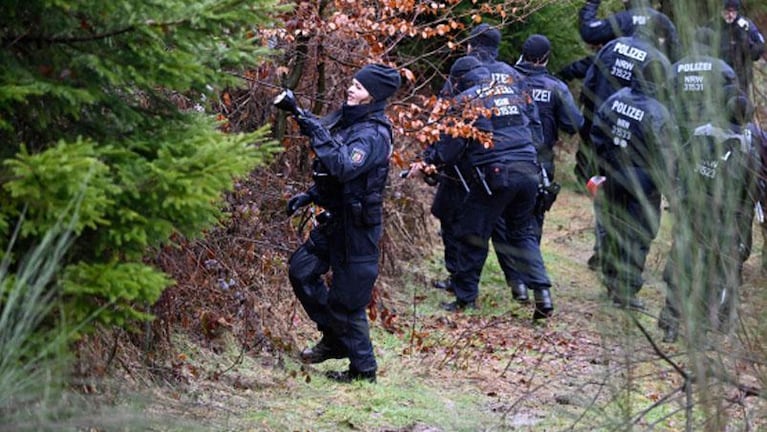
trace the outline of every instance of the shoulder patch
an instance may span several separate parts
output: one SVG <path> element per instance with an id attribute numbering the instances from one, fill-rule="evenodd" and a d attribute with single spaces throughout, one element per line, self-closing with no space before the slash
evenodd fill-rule
<path id="1" fill-rule="evenodd" d="M 351 153 L 350 155 L 350 159 L 353 164 L 358 165 L 363 163 L 367 155 L 365 151 L 361 149 L 357 148 L 354 148 Z"/>
<path id="2" fill-rule="evenodd" d="M 750 24 L 749 26 L 749 21 L 742 17 L 740 17 L 737 21 L 737 25 L 745 30 L 749 30 Z"/>

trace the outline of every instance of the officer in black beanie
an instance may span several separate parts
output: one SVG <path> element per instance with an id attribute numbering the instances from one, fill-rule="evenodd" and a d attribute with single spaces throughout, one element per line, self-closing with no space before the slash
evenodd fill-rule
<path id="1" fill-rule="evenodd" d="M 355 73 L 354 77 L 368 92 L 374 101 L 383 101 L 396 92 L 400 85 L 400 76 L 398 72 L 390 67 L 378 64 L 371 64 L 365 66 Z"/>
<path id="2" fill-rule="evenodd" d="M 469 43 L 475 48 L 483 49 L 494 58 L 498 56 L 498 50 L 501 40 L 501 34 L 499 30 L 487 24 L 480 24 L 472 29 L 469 38 Z"/>
<path id="3" fill-rule="evenodd" d="M 511 66 L 505 62 L 497 60 L 501 38 L 501 32 L 496 28 L 484 23 L 473 28 L 469 34 L 467 50 L 468 55 L 476 57 L 490 72 L 492 78 L 496 83 L 503 84 L 512 84 L 522 80 L 523 76 Z M 450 80 L 448 80 L 443 88 L 440 92 L 440 96 L 445 97 L 454 97 L 457 93 L 452 87 Z"/>
<path id="4" fill-rule="evenodd" d="M 320 363 L 332 358 L 350 358 L 349 370 L 327 372 L 328 379 L 344 382 L 360 379 L 375 382 L 377 365 L 370 337 L 366 311 L 378 273 L 379 243 L 382 234 L 383 194 L 389 168 L 389 156 L 392 150 L 392 127 L 384 113 L 387 101 L 400 87 L 400 76 L 397 70 L 379 63 L 363 66 L 356 74 L 348 90 L 346 102 L 341 109 L 321 119 L 302 113 L 295 116 L 303 134 L 307 136 L 316 155 L 313 165 L 314 185 L 307 191 L 288 200 L 287 211 L 290 216 L 300 207 L 314 203 L 326 210 L 324 221 L 310 233 L 308 239 L 289 259 L 289 278 L 295 294 L 311 319 L 316 322 L 323 338 L 316 345 L 301 352 L 301 360 L 306 363 Z M 326 286 L 323 275 L 332 270 L 332 288 Z"/>
<path id="5" fill-rule="evenodd" d="M 431 173 L 436 172 L 438 181 L 430 212 L 440 223 L 440 235 L 443 242 L 443 258 L 448 275 L 446 279 L 435 280 L 432 284 L 436 289 L 453 291 L 452 281 L 458 266 L 458 258 L 459 241 L 455 233 L 455 221 L 462 208 L 462 204 L 468 194 L 466 180 L 472 174 L 469 168 L 456 165 L 447 165 L 443 163 L 445 156 L 438 153 L 436 144 L 432 144 L 424 150 L 419 162 L 411 164 L 409 177 L 416 177 L 424 173 Z M 488 71 L 475 56 L 464 56 L 455 61 L 451 68 L 448 82 L 453 90 L 459 92 L 470 87 L 469 81 L 478 83 L 482 79 L 490 80 Z"/>
<path id="6" fill-rule="evenodd" d="M 545 36 L 538 34 L 533 34 L 525 41 L 522 47 L 522 55 L 515 68 L 525 76 L 527 86 L 532 90 L 531 95 L 537 106 L 542 124 L 543 134 L 543 143 L 538 149 L 538 162 L 545 171 L 548 181 L 553 183 L 555 175 L 554 154 L 554 145 L 559 139 L 559 131 L 561 130 L 569 134 L 575 134 L 582 127 L 584 120 L 567 85 L 563 82 L 549 73 L 547 66 L 551 52 L 551 43 Z M 542 206 L 536 206 L 535 219 L 537 223 L 537 236 L 540 244 L 544 219 L 544 211 Z M 512 287 L 514 293 L 518 298 L 526 289 L 525 285 L 520 283 Z"/>

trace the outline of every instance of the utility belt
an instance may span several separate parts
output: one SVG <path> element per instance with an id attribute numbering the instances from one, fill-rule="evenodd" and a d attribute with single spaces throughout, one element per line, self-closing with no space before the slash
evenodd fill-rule
<path id="1" fill-rule="evenodd" d="M 493 195 L 493 191 L 497 191 L 503 189 L 511 187 L 514 179 L 527 174 L 536 175 L 538 169 L 536 162 L 519 160 L 521 161 L 502 161 L 473 166 L 471 176 L 472 187 L 481 187 L 489 195 Z"/>
<path id="2" fill-rule="evenodd" d="M 490 118 L 494 129 L 500 129 L 515 126 L 519 126 L 519 120 L 514 116 L 498 116 Z"/>
<path id="3" fill-rule="evenodd" d="M 496 162 L 473 167 L 474 171 L 472 177 L 472 187 L 481 186 L 489 196 L 492 196 L 494 191 L 510 187 L 515 178 L 525 174 L 536 175 L 537 173 L 539 179 L 538 192 L 536 202 L 535 213 L 542 215 L 552 207 L 562 187 L 558 183 L 550 181 L 545 168 L 541 167 L 536 163 L 528 161 L 512 161 L 510 162 Z"/>
<path id="4" fill-rule="evenodd" d="M 326 210 L 318 215 L 317 214 L 316 221 L 318 225 L 327 229 L 334 227 L 342 223 L 352 225 L 358 227 L 369 227 L 381 224 L 383 219 L 383 206 L 381 194 L 372 194 L 365 199 L 353 199 L 342 206 L 331 210 Z"/>

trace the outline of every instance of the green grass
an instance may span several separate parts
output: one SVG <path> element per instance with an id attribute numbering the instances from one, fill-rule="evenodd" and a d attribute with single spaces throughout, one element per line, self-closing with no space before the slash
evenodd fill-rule
<path id="1" fill-rule="evenodd" d="M 593 243 L 591 204 L 586 197 L 566 189 L 548 217 L 542 250 L 552 281 L 556 311 L 553 319 L 532 323 L 532 306 L 514 303 L 492 250 L 481 276 L 478 309 L 455 314 L 440 309 L 439 302 L 452 300 L 454 295 L 432 288 L 429 281 L 445 276 L 440 246 L 433 247 L 422 261 L 402 263 L 401 278 L 382 281 L 387 309 L 396 314 L 396 332 L 388 332 L 378 321 L 371 323 L 371 336 L 379 365 L 377 383 L 338 384 L 323 377 L 326 371 L 347 369 L 348 360 L 332 360 L 319 365 L 301 366 L 294 352 L 262 351 L 242 356 L 231 334 L 217 351 L 182 334 L 174 335 L 173 346 L 181 371 L 194 369 L 197 373 L 158 389 L 153 405 L 204 430 L 311 431 L 549 431 L 684 430 L 683 398 L 678 393 L 673 400 L 653 406 L 682 382 L 679 376 L 657 356 L 627 313 L 610 307 L 596 273 L 585 268 Z M 634 316 L 656 341 L 661 337 L 655 322 L 665 294 L 661 276 L 671 228 L 668 218 L 664 218 L 660 235 L 654 243 L 646 270 L 647 283 L 640 294 L 648 305 L 648 313 Z M 299 345 L 310 343 L 319 335 L 299 307 L 295 330 Z M 692 368 L 685 343 L 675 345 L 659 344 L 663 352 L 686 369 Z M 738 409 L 719 410 L 730 415 L 728 427 L 744 431 L 746 423 Z M 762 418 L 767 409 L 751 397 L 743 403 L 752 418 Z M 710 413 L 700 404 L 694 407 L 695 430 L 701 430 Z M 749 315 L 750 325 L 760 332 L 756 340 L 763 340 L 764 331 L 757 316 Z M 753 301 L 766 302 L 764 291 L 755 290 L 748 295 Z M 714 394 L 714 389 L 695 388 L 695 395 Z M 186 431 L 188 427 L 167 427 L 158 429 Z M 752 430 L 758 430 L 759 422 L 751 421 Z M 759 379 L 756 373 L 750 372 L 749 378 Z"/>
<path id="2" fill-rule="evenodd" d="M 246 415 L 247 425 L 260 425 L 268 430 L 300 430 L 323 431 L 350 430 L 386 430 L 404 428 L 419 424 L 425 424 L 445 430 L 470 431 L 492 427 L 499 420 L 491 413 L 483 412 L 486 396 L 479 393 L 469 384 L 459 379 L 445 381 L 436 386 L 429 369 L 422 369 L 418 362 L 406 361 L 403 365 L 402 358 L 395 353 L 404 351 L 406 345 L 402 339 L 374 330 L 372 337 L 376 343 L 379 365 L 379 377 L 377 385 L 359 381 L 350 385 L 335 383 L 324 378 L 322 371 L 346 368 L 346 361 L 333 360 L 311 368 L 308 374 L 299 373 L 269 391 L 257 400 L 259 404 Z M 300 371 L 302 367 L 287 359 L 285 368 L 290 371 Z"/>

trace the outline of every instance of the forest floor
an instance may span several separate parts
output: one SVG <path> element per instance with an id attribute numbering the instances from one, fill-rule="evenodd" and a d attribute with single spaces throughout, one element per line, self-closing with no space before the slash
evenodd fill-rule
<path id="1" fill-rule="evenodd" d="M 767 359 L 760 345 L 765 330 L 757 323 L 728 335 L 713 335 L 706 347 L 662 343 L 656 323 L 666 290 L 660 277 L 670 240 L 667 216 L 646 264 L 646 283 L 639 296 L 647 304 L 647 312 L 631 312 L 612 308 L 595 273 L 586 267 L 593 246 L 593 213 L 590 198 L 566 184 L 547 218 L 542 247 L 554 287 L 555 315 L 546 321 L 532 322 L 532 307 L 514 303 L 492 252 L 483 272 L 477 310 L 453 314 L 439 309 L 439 303 L 450 299 L 449 293 L 432 288 L 429 281 L 444 276 L 439 246 L 420 262 L 404 263 L 404 287 L 381 283 L 387 310 L 396 315 L 385 326 L 375 321 L 371 330 L 379 366 L 377 383 L 336 384 L 324 378 L 324 371 L 347 369 L 347 360 L 331 360 L 319 365 L 301 366 L 295 352 L 245 353 L 233 343 L 225 343 L 214 350 L 179 336 L 174 342 L 187 371 L 185 379 L 155 389 L 147 413 L 169 421 L 168 429 L 295 431 L 462 431 L 655 430 L 659 431 L 694 430 L 760 430 L 767 413 L 766 403 L 746 390 L 759 388 L 765 381 L 760 361 L 740 361 L 745 358 Z M 766 297 L 760 270 L 762 238 L 756 234 L 754 252 L 746 265 L 746 282 L 742 293 L 744 321 L 761 309 Z M 713 379 L 696 381 L 687 395 L 684 376 L 700 361 L 732 368 L 729 385 Z M 299 309 L 292 319 L 298 340 L 309 346 L 319 337 L 310 321 Z M 721 397 L 705 398 L 715 393 Z"/>

